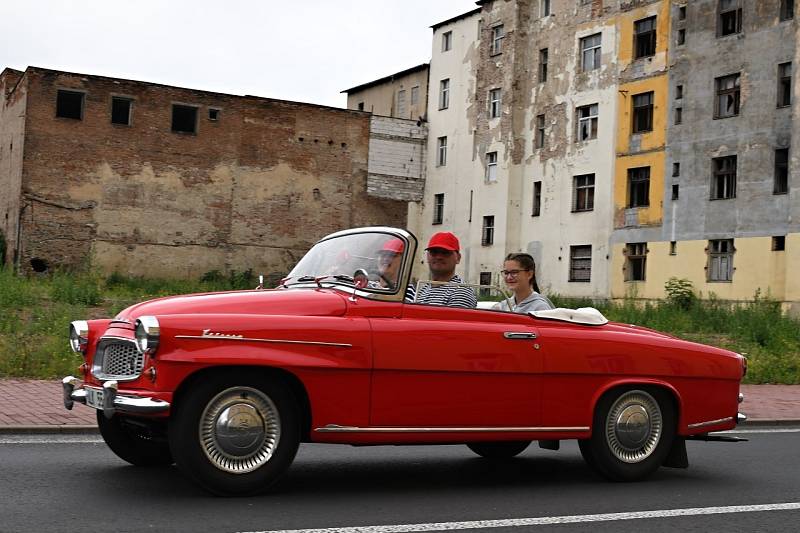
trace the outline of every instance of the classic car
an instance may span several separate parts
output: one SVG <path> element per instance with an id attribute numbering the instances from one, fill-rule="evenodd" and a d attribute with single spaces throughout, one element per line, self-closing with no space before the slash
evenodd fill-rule
<path id="1" fill-rule="evenodd" d="M 70 345 L 84 360 L 77 376 L 62 379 L 65 408 L 79 402 L 96 410 L 101 435 L 114 454 L 133 465 L 176 465 L 189 477 L 213 493 L 224 495 L 250 494 L 267 489 L 287 471 L 301 442 L 361 445 L 404 444 L 463 444 L 480 456 L 491 459 L 514 457 L 536 440 L 541 448 L 557 450 L 561 440 L 576 439 L 586 463 L 611 480 L 640 480 L 661 467 L 688 467 L 686 439 L 736 440 L 714 432 L 733 429 L 744 416 L 738 412 L 740 382 L 746 371 L 746 359 L 740 354 L 679 339 L 635 325 L 612 323 L 594 309 L 540 311 L 527 315 L 482 308 L 469 309 L 427 305 L 407 299 L 417 241 L 411 233 L 396 228 L 374 227 L 335 232 L 316 243 L 277 288 L 167 297 L 133 305 L 111 319 L 76 321 L 71 324 Z M 394 268 L 380 258 L 388 252 Z"/>

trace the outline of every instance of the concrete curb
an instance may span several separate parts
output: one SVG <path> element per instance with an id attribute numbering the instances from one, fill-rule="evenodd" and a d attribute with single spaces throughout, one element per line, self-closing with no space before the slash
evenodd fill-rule
<path id="1" fill-rule="evenodd" d="M 66 424 L 64 425 L 10 425 L 0 426 L 0 434 L 50 434 L 54 433 L 65 434 L 99 434 L 99 428 L 95 425 L 88 425 Z"/>

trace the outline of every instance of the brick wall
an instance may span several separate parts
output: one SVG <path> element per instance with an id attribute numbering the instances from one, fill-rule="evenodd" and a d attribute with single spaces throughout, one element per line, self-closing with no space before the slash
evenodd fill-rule
<path id="1" fill-rule="evenodd" d="M 367 190 L 371 197 L 405 201 L 422 201 L 425 179 L 425 146 L 427 138 L 427 127 L 414 121 L 378 116 L 372 116 L 370 130 Z"/>

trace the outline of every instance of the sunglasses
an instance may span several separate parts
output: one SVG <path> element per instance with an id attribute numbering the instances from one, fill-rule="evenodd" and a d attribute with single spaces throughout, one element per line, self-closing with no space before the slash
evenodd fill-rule
<path id="1" fill-rule="evenodd" d="M 426 250 L 428 254 L 433 255 L 438 255 L 449 256 L 456 252 L 453 252 L 455 251 L 439 248 L 433 248 Z"/>

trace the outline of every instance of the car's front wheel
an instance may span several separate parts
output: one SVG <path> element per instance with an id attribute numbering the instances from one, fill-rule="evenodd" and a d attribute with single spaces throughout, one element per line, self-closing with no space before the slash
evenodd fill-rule
<path id="1" fill-rule="evenodd" d="M 154 423 L 124 417 L 118 414 L 108 419 L 103 412 L 97 410 L 97 422 L 102 437 L 111 450 L 120 458 L 136 466 L 160 466 L 173 464 L 173 459 L 164 432 L 155 430 Z"/>
<path id="2" fill-rule="evenodd" d="M 483 457 L 493 459 L 511 458 L 523 452 L 529 445 L 531 441 L 507 441 L 505 442 L 484 442 L 468 443 L 467 446 L 470 450 Z"/>
<path id="3" fill-rule="evenodd" d="M 661 389 L 626 389 L 609 392 L 599 401 L 594 415 L 592 435 L 590 439 L 579 441 L 580 450 L 586 462 L 607 478 L 618 481 L 633 481 L 645 478 L 660 467 L 668 454 L 675 435 L 675 411 L 671 398 Z"/>
<path id="4" fill-rule="evenodd" d="M 290 390 L 280 380 L 264 377 L 256 377 L 242 373 L 233 373 L 226 376 L 195 381 L 180 400 L 169 428 L 169 442 L 176 463 L 183 472 L 211 492 L 225 496 L 251 494 L 263 491 L 273 485 L 289 467 L 298 449 L 300 429 L 296 402 Z"/>

